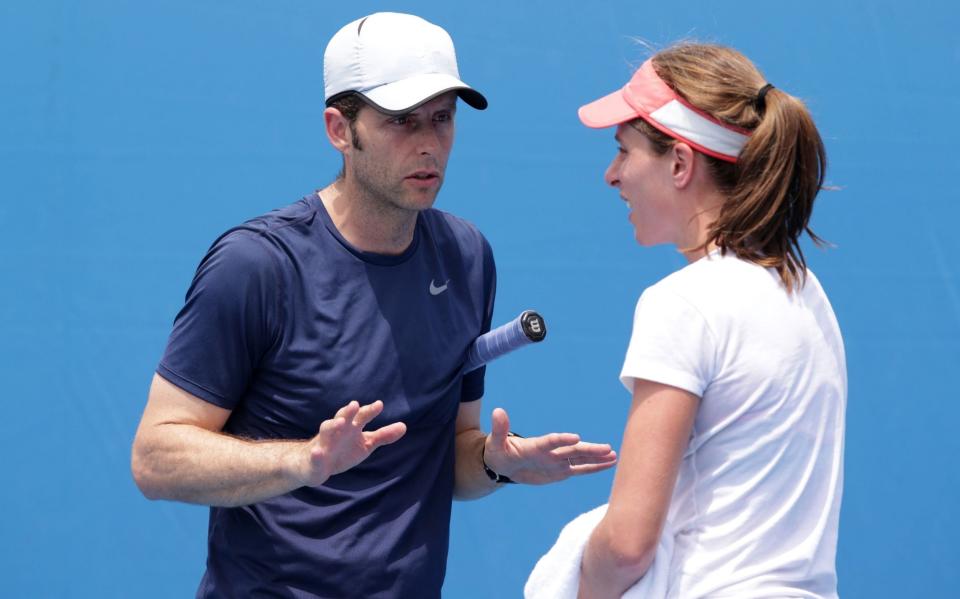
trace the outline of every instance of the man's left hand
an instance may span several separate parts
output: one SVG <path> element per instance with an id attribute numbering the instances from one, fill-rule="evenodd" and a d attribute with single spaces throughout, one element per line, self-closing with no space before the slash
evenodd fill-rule
<path id="1" fill-rule="evenodd" d="M 491 432 L 485 440 L 484 461 L 488 467 L 518 483 L 543 484 L 563 480 L 571 476 L 599 472 L 615 465 L 617 456 L 609 444 L 601 444 L 582 442 L 576 433 L 553 433 L 537 437 L 527 438 L 507 435 L 510 429 L 509 417 L 504 409 L 495 408 L 491 418 Z"/>

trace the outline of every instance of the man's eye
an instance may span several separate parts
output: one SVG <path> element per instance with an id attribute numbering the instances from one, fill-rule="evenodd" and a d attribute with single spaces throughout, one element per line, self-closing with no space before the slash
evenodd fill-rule
<path id="1" fill-rule="evenodd" d="M 408 124 L 409 120 L 408 117 L 404 116 L 400 116 L 395 118 L 391 121 L 395 124 L 400 125 L 404 125 Z"/>
<path id="2" fill-rule="evenodd" d="M 449 113 L 439 113 L 434 117 L 436 121 L 441 122 L 447 122 L 451 120 L 452 120 L 452 115 Z"/>

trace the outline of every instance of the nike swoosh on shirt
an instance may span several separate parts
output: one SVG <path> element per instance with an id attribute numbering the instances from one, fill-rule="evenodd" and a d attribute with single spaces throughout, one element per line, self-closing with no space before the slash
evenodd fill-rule
<path id="1" fill-rule="evenodd" d="M 438 295 L 442 293 L 447 290 L 449 279 L 441 286 L 436 286 L 433 280 L 431 278 L 429 289 L 429 293 L 434 296 Z"/>

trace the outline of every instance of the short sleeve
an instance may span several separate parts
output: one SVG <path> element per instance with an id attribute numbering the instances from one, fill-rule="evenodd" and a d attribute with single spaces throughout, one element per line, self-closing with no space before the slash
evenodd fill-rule
<path id="1" fill-rule="evenodd" d="M 483 264 L 483 301 L 484 311 L 480 333 L 481 335 L 491 330 L 496 292 L 496 268 L 492 250 L 487 240 L 481 236 Z M 485 365 L 463 376 L 461 389 L 461 402 L 474 401 L 483 397 L 485 386 Z"/>
<path id="2" fill-rule="evenodd" d="M 689 301 L 671 292 L 653 287 L 646 290 L 638 301 L 634 316 L 633 330 L 620 377 L 621 383 L 632 393 L 635 379 L 643 379 L 683 389 L 701 397 L 712 378 L 715 371 L 716 342 L 705 318 Z"/>
<path id="3" fill-rule="evenodd" d="M 280 283 L 276 263 L 267 246 L 254 231 L 238 230 L 227 234 L 216 241 L 200 264 L 186 296 L 185 304 L 177 316 L 157 373 L 175 385 L 202 399 L 227 409 L 233 409 L 244 394 L 260 361 L 277 338 L 277 314 Z"/>

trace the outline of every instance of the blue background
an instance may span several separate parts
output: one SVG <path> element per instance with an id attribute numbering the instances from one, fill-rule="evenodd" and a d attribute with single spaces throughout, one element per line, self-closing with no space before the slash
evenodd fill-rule
<path id="1" fill-rule="evenodd" d="M 233 224 L 297 199 L 332 180 L 341 161 L 322 133 L 322 54 L 326 41 L 343 23 L 385 7 L 420 14 L 448 29 L 456 41 L 462 76 L 491 99 L 487 112 L 459 111 L 457 143 L 438 206 L 478 223 L 496 249 L 500 278 L 497 323 L 531 306 L 547 316 L 549 340 L 490 366 L 484 411 L 503 405 L 523 434 L 568 430 L 618 446 L 629 400 L 617 379 L 635 301 L 642 289 L 683 264 L 674 249 L 636 247 L 618 195 L 602 184 L 602 172 L 615 150 L 611 132 L 583 129 L 574 115 L 579 105 L 620 86 L 646 55 L 634 36 L 656 46 L 687 37 L 733 45 L 752 57 L 775 85 L 807 100 L 828 146 L 832 192 L 821 194 L 812 227 L 837 247 L 808 250 L 808 259 L 830 294 L 845 336 L 850 380 L 845 484 L 838 561 L 842 597 L 955 597 L 960 579 L 960 472 L 956 372 L 960 366 L 960 296 L 957 116 L 960 109 L 960 10 L 955 2 L 625 2 L 331 3 L 301 0 L 7 1 L 0 4 L 0 281 L 0 364 L 4 417 L 0 423 L 3 594 L 12 597 L 191 597 L 204 569 L 206 508 L 144 500 L 129 476 L 129 449 L 151 377 L 195 266 L 212 239 Z M 612 477 L 607 473 L 547 487 L 512 487 L 483 500 L 455 505 L 446 597 L 518 597 L 527 574 L 567 520 L 605 500 Z"/>

